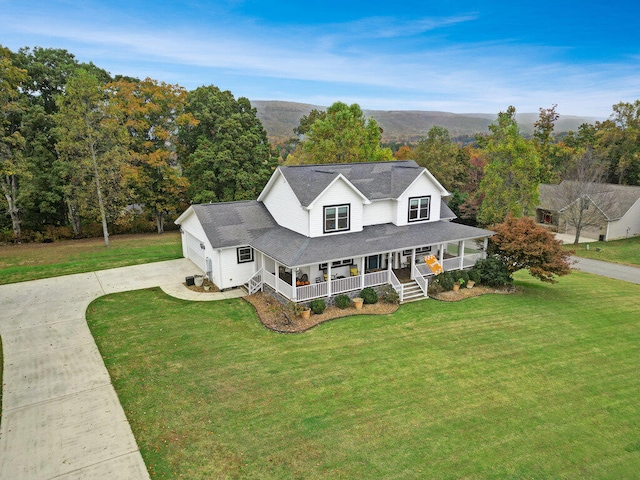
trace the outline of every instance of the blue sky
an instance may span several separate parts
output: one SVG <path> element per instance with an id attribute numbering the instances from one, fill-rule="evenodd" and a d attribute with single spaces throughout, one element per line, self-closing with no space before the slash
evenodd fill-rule
<path id="1" fill-rule="evenodd" d="M 536 112 L 557 103 L 560 114 L 608 117 L 615 102 L 640 100 L 640 2 L 615 0 L 547 1 L 524 2 L 512 1 L 427 0 L 417 1 L 263 1 L 259 0 L 181 1 L 15 0 L 0 0 L 0 44 L 15 50 L 26 45 L 69 49 L 81 61 L 91 61 L 110 72 L 180 84 L 189 89 L 211 84 L 253 100 L 288 100 L 327 106 L 337 100 L 359 104 L 366 109 L 398 110 L 403 109 L 495 113 L 513 104 L 519 112 Z"/>

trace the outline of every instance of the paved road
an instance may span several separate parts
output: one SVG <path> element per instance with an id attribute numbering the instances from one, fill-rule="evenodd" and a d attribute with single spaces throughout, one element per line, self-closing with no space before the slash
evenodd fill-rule
<path id="1" fill-rule="evenodd" d="M 621 280 L 633 283 L 640 284 L 640 267 L 627 266 L 614 263 L 576 257 L 571 258 L 576 262 L 571 268 L 589 273 Z"/>
<path id="2" fill-rule="evenodd" d="M 150 479 L 146 468 L 105 366 L 86 323 L 85 310 L 92 300 L 106 294 L 157 286 L 170 289 L 198 270 L 188 259 L 177 260 L 0 286 L 0 333 L 3 342 L 4 364 L 2 423 L 0 427 L 0 480 L 54 479 L 67 480 L 82 478 L 99 479 Z"/>

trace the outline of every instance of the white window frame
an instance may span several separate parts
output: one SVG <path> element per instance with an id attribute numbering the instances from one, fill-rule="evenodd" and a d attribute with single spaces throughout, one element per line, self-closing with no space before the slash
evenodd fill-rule
<path id="1" fill-rule="evenodd" d="M 237 264 L 245 263 L 249 263 L 254 261 L 254 251 L 252 247 L 249 246 L 237 247 Z"/>
<path id="2" fill-rule="evenodd" d="M 323 218 L 323 233 L 332 233 L 346 231 L 350 231 L 350 204 L 344 204 L 340 205 L 330 205 L 324 207 Z M 342 217 L 339 216 L 339 210 L 346 207 L 346 215 Z M 340 229 L 340 221 L 346 219 L 346 225 Z M 334 221 L 334 228 L 328 228 L 328 222 Z M 330 211 L 333 211 L 332 217 L 334 217 L 332 221 L 329 216 Z"/>
<path id="3" fill-rule="evenodd" d="M 430 214 L 431 196 L 423 196 L 421 197 L 410 197 L 408 207 L 408 222 L 414 222 L 425 221 L 430 219 Z M 421 212 L 426 208 L 426 215 L 421 217 Z M 417 201 L 417 205 L 413 206 L 412 202 Z M 426 207 L 422 206 L 423 202 L 426 202 Z M 412 218 L 412 213 L 415 213 L 415 218 Z"/>

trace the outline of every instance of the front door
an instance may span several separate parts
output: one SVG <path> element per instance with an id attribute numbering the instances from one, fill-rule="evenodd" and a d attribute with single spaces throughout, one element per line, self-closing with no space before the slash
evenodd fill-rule
<path id="1" fill-rule="evenodd" d="M 374 255 L 370 256 L 367 256 L 365 261 L 366 265 L 366 270 L 368 271 L 381 269 L 381 255 Z"/>

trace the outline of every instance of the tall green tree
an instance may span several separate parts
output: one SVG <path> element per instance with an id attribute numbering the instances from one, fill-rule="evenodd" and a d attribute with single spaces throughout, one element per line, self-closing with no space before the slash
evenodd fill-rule
<path id="1" fill-rule="evenodd" d="M 460 189 L 467 181 L 466 174 L 469 168 L 469 163 L 462 149 L 456 144 L 452 142 L 449 132 L 446 128 L 439 126 L 433 126 L 429 131 L 426 137 L 420 140 L 414 150 L 419 165 L 424 167 L 431 172 L 446 189 L 452 192 L 456 189 Z"/>
<path id="2" fill-rule="evenodd" d="M 290 155 L 292 163 L 345 163 L 390 160 L 394 158 L 390 149 L 381 147 L 381 130 L 374 118 L 366 119 L 359 105 L 355 104 L 349 105 L 341 102 L 337 102 L 328 108 L 325 115 L 316 115 L 315 120 L 310 125 L 302 124 L 304 116 L 298 131 L 302 128 L 307 137 L 301 141 L 300 147 L 294 155 Z"/>
<path id="3" fill-rule="evenodd" d="M 247 98 L 241 97 L 236 100 L 230 91 L 222 91 L 216 86 L 204 86 L 188 92 L 185 113 L 192 115 L 195 121 L 181 126 L 179 132 L 182 149 L 180 153 L 185 174 L 189 181 L 188 195 L 194 203 L 240 200 L 256 198 L 268 180 L 277 164 L 277 158 L 267 139 L 266 132 Z"/>
<path id="4" fill-rule="evenodd" d="M 93 74 L 81 69 L 67 83 L 64 95 L 58 97 L 57 101 L 59 110 L 55 115 L 58 137 L 57 148 L 67 163 L 68 180 L 70 187 L 67 191 L 68 200 L 75 208 L 80 209 L 84 207 L 82 200 L 87 201 L 94 199 L 102 226 L 105 246 L 109 246 L 107 211 L 108 201 L 114 215 L 123 207 L 121 167 L 128 153 L 128 135 L 118 111 L 112 107 L 104 85 Z M 84 188 L 87 178 L 93 183 L 95 196 L 89 196 Z"/>
<path id="5" fill-rule="evenodd" d="M 478 136 L 477 141 L 488 162 L 485 171 L 485 176 L 480 185 L 480 193 L 484 195 L 478 216 L 478 222 L 487 225 L 503 221 L 508 214 L 518 217 L 533 214 L 538 201 L 539 172 L 540 168 L 539 155 L 534 145 L 522 136 L 515 118 L 515 108 L 511 106 L 504 112 L 499 112 L 496 122 L 489 126 L 490 134 Z"/>
<path id="6" fill-rule="evenodd" d="M 28 77 L 26 71 L 15 66 L 12 61 L 12 52 L 0 45 L 0 165 L 1 185 L 3 196 L 7 204 L 7 211 L 11 219 L 14 238 L 19 241 L 22 237 L 20 198 L 20 182 L 26 171 L 24 156 L 25 140 L 21 132 L 22 120 L 25 109 L 24 101 L 21 103 L 20 88 Z"/>
<path id="7" fill-rule="evenodd" d="M 23 182 L 22 189 L 23 202 L 25 209 L 25 222 L 33 228 L 37 228 L 43 225 L 61 225 L 67 223 L 67 209 L 64 199 L 64 183 L 63 166 L 59 160 L 56 148 L 57 140 L 54 115 L 58 110 L 56 98 L 64 93 L 67 81 L 80 67 L 92 73 L 103 83 L 111 80 L 108 73 L 92 64 L 79 63 L 73 54 L 63 49 L 44 48 L 36 47 L 32 49 L 26 47 L 18 50 L 14 57 L 14 64 L 27 71 L 28 79 L 21 90 L 26 102 L 22 129 L 25 140 L 25 164 L 28 174 L 28 182 Z"/>
<path id="8" fill-rule="evenodd" d="M 613 106 L 613 113 L 607 121 L 596 124 L 596 151 L 598 155 L 608 160 L 609 166 L 609 181 L 620 184 L 640 185 L 640 99 L 633 102 L 622 102 Z"/>
<path id="9" fill-rule="evenodd" d="M 155 219 L 158 233 L 164 233 L 164 222 L 166 215 L 179 209 L 179 204 L 183 201 L 188 181 L 182 174 L 176 152 L 178 127 L 195 125 L 195 120 L 191 115 L 184 112 L 186 103 L 187 93 L 185 89 L 177 85 L 171 85 L 148 78 L 142 81 L 134 81 L 120 79 L 107 85 L 107 89 L 112 93 L 111 103 L 123 118 L 129 134 L 129 162 L 125 170 L 125 177 L 133 191 L 133 195 L 138 202 L 144 205 L 145 209 L 151 211 Z"/>

